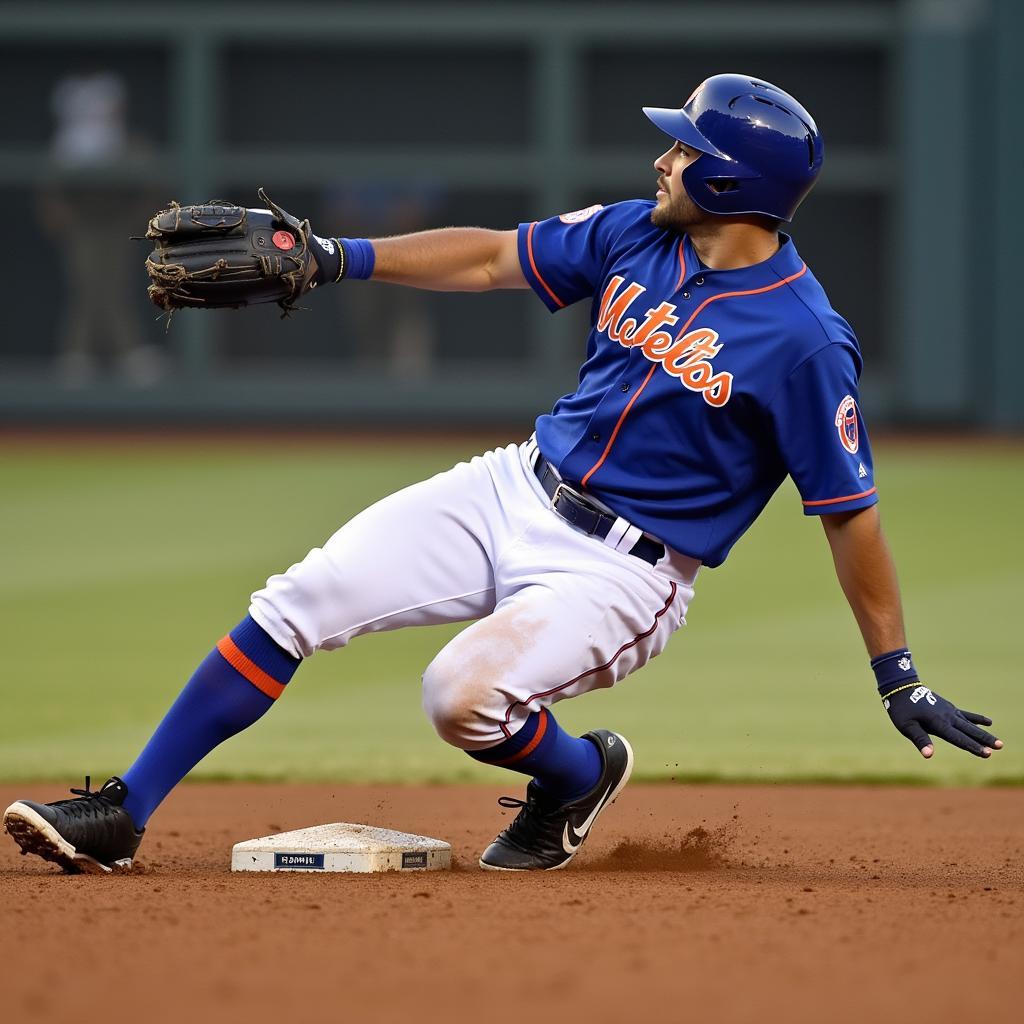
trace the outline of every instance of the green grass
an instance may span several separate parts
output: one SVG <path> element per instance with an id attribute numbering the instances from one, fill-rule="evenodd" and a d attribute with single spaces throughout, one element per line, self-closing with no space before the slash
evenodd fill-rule
<path id="1" fill-rule="evenodd" d="M 795 491 L 787 484 L 724 567 L 701 575 L 687 625 L 662 657 L 614 689 L 558 705 L 559 720 L 570 729 L 610 726 L 627 733 L 636 748 L 641 778 L 889 780 L 977 784 L 1024 779 L 1024 694 L 1019 683 L 1022 643 L 1024 449 L 1018 446 L 918 446 L 889 442 L 877 446 L 883 515 L 901 573 L 910 637 L 917 661 L 933 688 L 968 708 L 992 714 L 1008 748 L 986 764 L 942 745 L 929 765 L 891 728 L 879 704 L 857 630 L 836 582 L 818 521 L 802 517 Z M 69 778 L 124 771 L 197 662 L 246 609 L 248 596 L 269 574 L 291 564 L 367 503 L 481 448 L 471 440 L 370 446 L 363 442 L 192 439 L 177 442 L 74 445 L 5 442 L 0 449 L 2 681 L 0 685 L 0 778 Z M 420 711 L 419 680 L 423 668 L 458 627 L 440 627 L 360 638 L 343 651 L 319 655 L 303 666 L 285 698 L 264 720 L 211 755 L 196 772 L 197 777 L 381 780 L 495 780 L 495 774 L 439 741 Z"/>

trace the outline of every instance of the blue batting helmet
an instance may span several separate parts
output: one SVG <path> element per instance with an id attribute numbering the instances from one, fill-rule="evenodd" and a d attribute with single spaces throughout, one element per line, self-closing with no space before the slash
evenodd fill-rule
<path id="1" fill-rule="evenodd" d="M 804 107 L 785 91 L 765 81 L 739 74 L 719 74 L 704 81 L 681 109 L 644 107 L 643 112 L 663 132 L 702 154 L 683 171 L 682 180 L 690 199 L 707 212 L 721 215 L 762 214 L 788 222 L 812 187 L 823 164 L 824 143 L 813 120 Z"/>

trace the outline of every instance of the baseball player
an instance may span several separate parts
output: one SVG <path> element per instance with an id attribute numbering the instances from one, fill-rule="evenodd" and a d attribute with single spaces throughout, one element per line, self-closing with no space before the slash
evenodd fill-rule
<path id="1" fill-rule="evenodd" d="M 870 447 L 857 402 L 861 357 L 853 330 L 836 312 L 781 224 L 790 220 L 820 173 L 824 144 L 810 115 L 790 94 L 754 77 L 726 73 L 704 81 L 681 109 L 645 108 L 644 113 L 672 144 L 655 162 L 656 198 L 596 206 L 503 231 L 458 227 L 376 240 L 319 237 L 275 206 L 275 245 L 283 252 L 313 253 L 307 264 L 295 256 L 303 291 L 341 280 L 370 279 L 451 292 L 530 287 L 553 313 L 583 299 L 591 302 L 591 328 L 576 390 L 539 418 L 530 440 L 486 453 L 372 505 L 252 596 L 247 615 L 202 662 L 133 765 L 96 791 L 51 804 L 20 800 L 6 811 L 5 826 L 23 848 L 75 871 L 129 869 L 149 818 L 166 795 L 213 747 L 259 719 L 281 696 L 304 659 L 364 634 L 414 625 L 473 620 L 432 661 L 423 675 L 423 706 L 440 736 L 476 760 L 529 776 L 524 800 L 502 799 L 520 812 L 479 857 L 484 869 L 518 871 L 565 868 L 630 776 L 634 756 L 624 736 L 601 728 L 577 738 L 562 731 L 550 708 L 559 701 L 614 684 L 660 653 L 684 620 L 700 566 L 718 567 L 788 474 L 795 479 L 807 515 L 820 516 L 839 579 L 863 635 L 884 707 L 894 724 L 928 759 L 935 736 L 982 758 L 1001 746 L 985 716 L 963 712 L 922 684 L 906 642 L 895 570 L 880 526 Z M 176 232 L 190 215 L 205 233 L 245 219 L 208 207 L 170 210 Z"/>

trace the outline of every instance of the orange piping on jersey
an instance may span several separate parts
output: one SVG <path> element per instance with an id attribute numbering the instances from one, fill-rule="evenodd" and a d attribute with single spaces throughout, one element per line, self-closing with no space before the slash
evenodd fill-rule
<path id="1" fill-rule="evenodd" d="M 802 276 L 808 270 L 805 262 L 797 272 L 772 284 L 755 289 L 722 293 L 711 296 L 699 305 L 690 316 L 677 334 L 677 340 L 683 337 L 695 318 L 711 303 L 720 299 L 761 294 L 786 285 Z M 623 411 L 600 458 L 582 478 L 580 485 L 584 486 L 606 460 L 619 433 L 622 424 L 659 365 L 655 363 L 645 379 Z"/>
<path id="2" fill-rule="evenodd" d="M 541 275 L 535 261 L 532 243 L 532 237 L 537 222 L 532 222 L 528 230 L 527 241 L 528 254 L 531 270 L 552 299 L 560 308 L 564 308 L 565 304 L 554 292 Z"/>
<path id="3" fill-rule="evenodd" d="M 284 685 L 265 672 L 242 652 L 233 641 L 230 636 L 225 636 L 217 643 L 217 649 L 227 662 L 248 681 L 264 694 L 273 700 L 277 700 L 284 691 Z"/>
<path id="4" fill-rule="evenodd" d="M 522 760 L 535 750 L 545 735 L 548 721 L 548 713 L 545 708 L 540 710 L 540 717 L 535 734 L 522 750 L 506 759 L 497 761 L 487 761 L 486 763 L 496 766 L 509 766 Z"/>
<path id="5" fill-rule="evenodd" d="M 682 285 L 686 277 L 685 247 L 685 239 L 681 239 L 678 251 L 680 266 L 680 272 L 679 277 L 672 291 L 677 291 Z"/>
<path id="6" fill-rule="evenodd" d="M 648 374 L 627 405 L 620 416 L 615 426 L 604 451 L 600 458 L 583 477 L 581 481 L 581 486 L 585 487 L 588 481 L 605 461 L 615 441 L 621 427 L 625 419 L 656 371 L 658 364 L 654 362 Z"/>
<path id="7" fill-rule="evenodd" d="M 751 290 L 722 293 L 711 296 L 702 302 L 686 322 L 677 334 L 677 339 L 681 338 L 687 331 L 693 320 L 703 311 L 706 306 L 715 301 L 726 298 L 761 294 L 781 287 L 801 277 L 807 271 L 807 265 L 803 264 L 799 271 L 770 285 Z"/>
<path id="8" fill-rule="evenodd" d="M 873 487 L 868 490 L 856 494 L 828 499 L 809 501 L 802 501 L 805 507 L 830 505 L 855 500 L 869 496 L 876 492 L 877 487 Z"/>

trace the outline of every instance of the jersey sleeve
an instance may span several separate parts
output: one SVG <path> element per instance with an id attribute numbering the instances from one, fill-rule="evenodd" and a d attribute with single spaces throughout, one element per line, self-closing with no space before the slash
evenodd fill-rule
<path id="1" fill-rule="evenodd" d="M 873 473 L 873 465 L 868 437 L 858 406 L 859 355 L 845 344 L 831 343 L 805 360 L 790 373 L 772 400 L 769 409 L 780 453 L 801 495 L 805 514 L 816 515 L 858 510 L 875 504 L 878 500 Z"/>
<path id="2" fill-rule="evenodd" d="M 520 264 L 528 283 L 551 311 L 555 312 L 584 298 L 592 297 L 601 279 L 603 266 L 621 232 L 636 216 L 627 202 L 605 207 L 598 205 L 536 222 L 519 224 L 518 245 Z"/>

